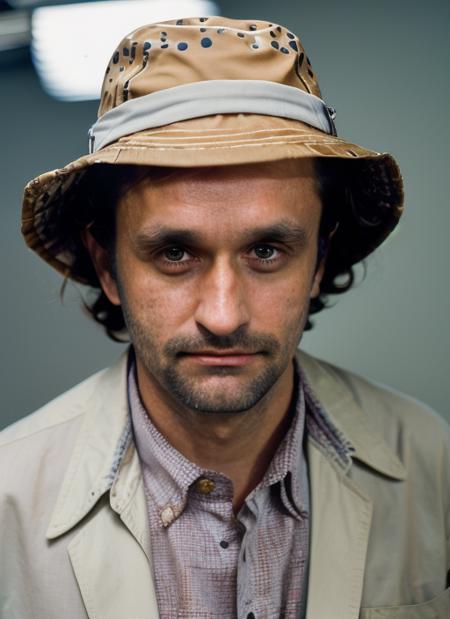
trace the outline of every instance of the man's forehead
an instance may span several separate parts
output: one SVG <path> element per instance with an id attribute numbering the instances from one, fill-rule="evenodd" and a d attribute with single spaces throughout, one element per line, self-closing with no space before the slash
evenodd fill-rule
<path id="1" fill-rule="evenodd" d="M 125 219 L 133 226 L 157 232 L 162 228 L 183 229 L 214 229 L 220 232 L 220 226 L 229 231 L 235 229 L 250 231 L 262 226 L 284 228 L 299 226 L 306 219 L 316 220 L 320 212 L 321 204 L 315 177 L 307 174 L 306 166 L 300 168 L 303 175 L 291 173 L 278 164 L 273 167 L 267 165 L 259 167 L 243 166 L 228 168 L 183 171 L 169 175 L 155 183 L 149 178 L 127 193 L 119 207 L 119 219 Z M 288 169 L 295 171 L 295 166 L 289 164 Z"/>
<path id="2" fill-rule="evenodd" d="M 159 202 L 163 199 L 167 205 L 173 201 L 180 201 L 190 204 L 210 200 L 216 203 L 226 204 L 237 199 L 250 204 L 254 199 L 261 202 L 266 194 L 272 198 L 286 199 L 291 193 L 291 198 L 301 200 L 303 194 L 318 193 L 314 163 L 310 157 L 300 161 L 280 161 L 245 165 L 167 169 L 163 171 L 143 170 L 140 175 L 141 181 L 131 185 L 131 189 L 123 196 L 123 201 L 133 204 L 137 201 Z"/>

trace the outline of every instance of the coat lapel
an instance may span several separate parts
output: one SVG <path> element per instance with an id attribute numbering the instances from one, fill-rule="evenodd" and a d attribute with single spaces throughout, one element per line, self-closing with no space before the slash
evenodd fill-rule
<path id="1" fill-rule="evenodd" d="M 106 495 L 89 515 L 88 521 L 70 543 L 68 549 L 70 558 L 86 609 L 88 616 L 93 619 L 104 617 L 111 619 L 123 619 L 128 616 L 137 619 L 155 619 L 159 618 L 150 564 L 144 550 L 119 517 L 108 505 L 108 498 Z M 125 519 L 137 508 L 135 504 L 140 499 L 134 498 L 125 513 Z M 134 520 L 131 526 L 136 527 Z"/>
<path id="2" fill-rule="evenodd" d="M 145 497 L 138 455 L 132 440 L 128 411 L 126 381 L 126 356 L 124 355 L 117 365 L 99 374 L 91 380 L 88 398 L 85 404 L 86 414 L 58 498 L 47 532 L 47 539 L 53 540 L 67 533 L 72 538 L 67 547 L 68 553 L 89 619 L 105 617 L 109 619 L 159 619 L 153 579 L 153 570 L 150 559 L 150 545 Z"/>
<path id="3" fill-rule="evenodd" d="M 362 593 L 365 561 L 372 513 L 372 502 L 359 491 L 351 480 L 331 464 L 317 445 L 310 441 L 308 447 L 311 501 L 311 541 L 307 608 L 306 619 L 313 619 L 331 617 L 335 619 L 358 619 Z"/>
<path id="4" fill-rule="evenodd" d="M 112 619 L 122 619 L 127 616 L 136 619 L 159 619 L 153 576 L 153 569 L 149 552 L 150 545 L 144 489 L 137 453 L 131 443 L 122 462 L 119 475 L 113 485 L 109 494 L 105 494 L 88 517 L 87 523 L 69 545 L 68 552 L 89 617 L 94 618 L 102 616 Z"/>
<path id="5" fill-rule="evenodd" d="M 340 377 L 339 370 L 300 351 L 298 357 L 299 365 L 312 389 L 320 407 L 341 437 L 351 445 L 351 462 L 341 467 L 311 435 L 307 443 L 307 450 L 311 500 L 311 537 L 308 594 L 306 618 L 311 619 L 334 617 L 332 619 L 358 619 L 363 590 L 366 556 L 369 538 L 373 506 L 372 500 L 362 492 L 353 479 L 353 468 L 358 461 L 384 475 L 402 481 L 406 476 L 405 468 L 394 452 L 381 436 L 372 430 L 368 419 L 351 390 Z"/>

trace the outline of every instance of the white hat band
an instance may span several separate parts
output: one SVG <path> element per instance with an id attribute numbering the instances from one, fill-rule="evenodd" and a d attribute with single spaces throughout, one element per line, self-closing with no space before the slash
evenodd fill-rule
<path id="1" fill-rule="evenodd" d="M 89 152 L 93 153 L 124 136 L 148 129 L 159 127 L 186 120 L 218 114 L 241 113 L 268 115 L 296 120 L 306 123 L 330 135 L 337 135 L 334 123 L 335 111 L 327 106 L 320 98 L 294 87 L 274 82 L 258 80 L 207 80 L 173 87 L 129 100 L 105 113 L 89 130 Z"/>

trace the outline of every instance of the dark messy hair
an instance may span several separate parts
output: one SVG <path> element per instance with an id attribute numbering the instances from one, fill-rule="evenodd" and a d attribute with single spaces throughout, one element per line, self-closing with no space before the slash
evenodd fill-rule
<path id="1" fill-rule="evenodd" d="M 76 222 L 70 217 L 64 218 L 63 225 L 78 246 L 75 262 L 72 266 L 72 272 L 80 274 L 90 288 L 84 301 L 85 308 L 91 317 L 102 325 L 110 338 L 117 341 L 124 341 L 127 337 L 124 319 L 121 307 L 112 304 L 102 289 L 89 255 L 80 241 L 81 232 L 87 227 L 99 244 L 107 250 L 112 274 L 116 276 L 115 255 L 115 208 L 119 200 L 133 187 L 146 178 L 160 180 L 177 173 L 173 168 L 143 167 L 145 166 L 96 164 L 85 172 L 76 189 L 78 206 Z M 308 317 L 305 330 L 312 329 L 311 315 L 319 312 L 329 305 L 329 296 L 345 293 L 355 282 L 354 266 L 338 253 L 333 252 L 333 239 L 329 239 L 330 234 L 348 215 L 347 193 L 348 177 L 348 162 L 335 158 L 315 158 L 315 165 L 318 191 L 323 207 L 319 232 L 317 266 L 327 254 L 325 270 L 320 287 L 320 294 L 310 301 Z"/>

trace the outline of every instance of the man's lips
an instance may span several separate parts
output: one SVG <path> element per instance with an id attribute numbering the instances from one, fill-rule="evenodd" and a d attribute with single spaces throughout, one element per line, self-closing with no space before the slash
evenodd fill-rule
<path id="1" fill-rule="evenodd" d="M 201 352 L 189 353 L 181 353 L 194 362 L 201 365 L 216 366 L 232 366 L 236 367 L 246 365 L 254 361 L 257 356 L 262 353 L 251 353 L 244 351 L 199 351 Z"/>

